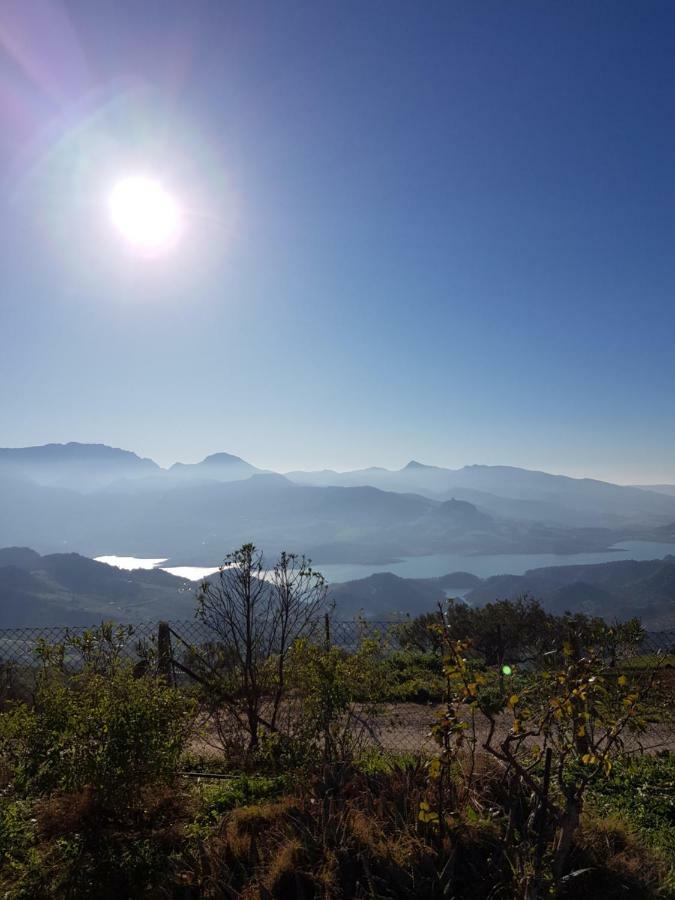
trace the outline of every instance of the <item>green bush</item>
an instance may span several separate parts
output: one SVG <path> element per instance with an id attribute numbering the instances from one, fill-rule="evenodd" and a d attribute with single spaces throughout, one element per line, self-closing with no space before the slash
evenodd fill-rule
<path id="1" fill-rule="evenodd" d="M 367 741 L 368 723 L 387 693 L 387 668 L 385 662 L 386 647 L 380 638 L 372 637 L 364 630 L 355 653 L 349 653 L 335 646 L 327 648 L 304 639 L 295 642 L 289 655 L 289 685 L 301 700 L 301 712 L 294 726 L 291 743 L 295 750 L 296 760 L 304 765 L 315 760 L 319 750 L 323 755 L 324 760 L 351 759 L 359 753 L 362 744 Z"/>
<path id="2" fill-rule="evenodd" d="M 0 754 L 9 782 L 20 795 L 31 796 L 57 791 L 76 792 L 88 787 L 99 801 L 111 807 L 133 803 L 143 786 L 169 780 L 175 771 L 190 730 L 192 705 L 183 693 L 157 678 L 134 676 L 131 666 L 117 661 L 107 672 L 92 671 L 88 666 L 78 675 L 66 679 L 51 663 L 47 664 L 39 677 L 33 705 L 21 704 L 0 715 Z"/>
<path id="3" fill-rule="evenodd" d="M 440 653 L 429 650 L 425 651 L 413 648 L 393 651 L 387 656 L 384 665 L 386 669 L 386 699 L 394 701 L 404 701 L 421 703 L 441 700 L 443 698 L 446 684 L 442 669 Z"/>

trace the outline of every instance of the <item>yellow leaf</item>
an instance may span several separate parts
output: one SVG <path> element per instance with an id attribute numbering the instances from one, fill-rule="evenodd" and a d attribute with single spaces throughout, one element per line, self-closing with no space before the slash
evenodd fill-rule
<path id="1" fill-rule="evenodd" d="M 618 685 L 620 686 L 624 686 L 627 684 L 628 680 L 626 676 L 625 675 L 621 675 L 618 679 Z"/>
<path id="2" fill-rule="evenodd" d="M 508 702 L 508 706 L 512 708 L 519 702 L 519 696 L 515 694 L 512 694 L 509 699 Z"/>
<path id="3" fill-rule="evenodd" d="M 418 815 L 418 820 L 424 823 L 438 823 L 438 813 L 430 809 L 429 803 L 423 802 L 420 805 L 420 809 Z"/>
<path id="4" fill-rule="evenodd" d="M 581 724 L 577 730 L 577 736 L 581 738 L 585 736 L 586 732 L 585 726 Z"/>
<path id="5" fill-rule="evenodd" d="M 520 733 L 521 724 L 519 719 L 514 719 L 513 726 L 513 733 L 516 734 Z"/>

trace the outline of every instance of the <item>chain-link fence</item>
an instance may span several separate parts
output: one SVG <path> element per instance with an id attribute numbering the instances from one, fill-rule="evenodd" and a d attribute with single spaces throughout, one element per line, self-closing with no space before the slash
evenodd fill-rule
<path id="1" fill-rule="evenodd" d="M 80 637 L 91 631 L 91 626 L 38 626 L 20 628 L 0 629 L 0 666 L 34 667 L 38 659 L 40 645 L 68 644 L 73 637 Z M 390 651 L 400 650 L 411 645 L 411 640 L 405 638 L 407 621 L 337 620 L 329 618 L 327 631 L 325 618 L 313 629 L 314 636 L 348 652 L 354 651 L 365 637 L 381 640 Z M 675 666 L 675 622 L 668 627 L 646 630 L 643 635 L 633 642 L 626 642 L 618 648 L 618 659 L 638 658 L 659 653 L 673 658 L 672 662 L 666 659 L 666 665 Z M 137 662 L 145 657 L 149 648 L 156 648 L 161 622 L 145 622 L 121 627 L 120 652 L 128 660 Z M 197 620 L 168 621 L 173 637 L 182 645 L 197 646 L 217 639 L 210 627 Z M 502 653 L 505 658 L 517 662 L 545 652 L 538 647 L 526 648 L 519 642 L 516 648 L 509 645 L 508 638 L 502 637 Z M 77 653 L 71 652 L 70 656 L 66 653 L 65 666 L 73 670 L 78 666 Z M 495 629 L 495 641 L 500 642 L 499 632 Z"/>
<path id="2" fill-rule="evenodd" d="M 376 685 L 372 684 L 372 696 L 368 696 L 368 685 L 362 685 L 350 706 L 351 721 L 372 745 L 389 751 L 421 753 L 434 749 L 429 729 L 442 703 L 443 681 L 438 650 L 432 639 L 411 629 L 412 620 L 392 622 L 362 620 L 342 621 L 325 616 L 315 621 L 306 637 L 313 645 L 333 650 L 343 657 L 356 656 L 366 641 L 382 664 Z M 112 626 L 107 637 L 116 654 L 132 663 L 139 674 L 158 671 L 179 685 L 201 684 L 202 690 L 209 685 L 211 675 L 205 678 L 204 659 L 211 668 L 215 650 L 224 646 L 220 636 L 199 620 Z M 30 699 L 46 648 L 60 645 L 63 671 L 75 674 L 83 665 L 82 641 L 92 631 L 86 627 L 0 629 L 0 703 L 12 699 Z M 671 697 L 675 686 L 675 622 L 668 627 L 647 630 L 627 641 L 614 643 L 607 649 L 608 661 L 616 673 L 648 667 L 655 661 L 660 667 L 659 689 Z M 519 635 L 498 627 L 476 640 L 468 651 L 487 665 L 510 673 L 512 669 L 529 670 L 555 665 L 559 647 L 548 648 L 545 641 L 528 642 Z M 635 738 L 633 750 L 675 749 L 675 740 L 671 721 L 655 719 L 641 738 Z"/>

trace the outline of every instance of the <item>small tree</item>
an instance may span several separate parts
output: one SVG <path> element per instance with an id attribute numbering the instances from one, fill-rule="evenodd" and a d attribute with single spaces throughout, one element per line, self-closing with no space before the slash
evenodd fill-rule
<path id="1" fill-rule="evenodd" d="M 561 883 L 589 786 L 611 774 L 613 762 L 622 755 L 626 735 L 644 733 L 660 658 L 639 672 L 618 674 L 612 665 L 616 655 L 617 627 L 582 617 L 569 617 L 558 623 L 562 640 L 558 651 L 551 656 L 551 668 L 519 672 L 508 664 L 509 685 L 505 684 L 502 668 L 486 665 L 484 654 L 476 654 L 472 639 L 461 639 L 441 613 L 441 624 L 434 624 L 435 638 L 441 643 L 443 670 L 447 684 L 445 708 L 439 713 L 432 731 L 441 752 L 429 765 L 430 780 L 436 787 L 434 803 L 425 801 L 420 810 L 420 821 L 445 829 L 452 772 L 461 751 L 468 751 L 467 785 L 470 789 L 479 747 L 500 764 L 505 779 L 523 790 L 509 790 L 515 804 L 508 812 L 509 825 L 503 842 L 506 854 L 515 854 L 533 868 L 524 896 L 530 899 L 542 896 L 542 866 L 547 843 L 551 884 Z M 519 834 L 512 826 L 524 791 L 530 798 L 529 818 L 522 822 Z M 631 642 L 637 626 L 631 622 L 621 633 Z"/>
<path id="2" fill-rule="evenodd" d="M 327 587 L 323 576 L 311 568 L 311 560 L 283 551 L 271 570 L 266 569 L 262 552 L 249 543 L 227 556 L 215 580 L 202 582 L 197 599 L 197 616 L 219 639 L 209 664 L 209 688 L 213 701 L 212 708 L 221 739 L 231 738 L 231 725 L 247 734 L 250 752 L 258 749 L 261 727 L 273 732 L 278 731 L 280 714 L 286 694 L 286 667 L 291 648 L 299 638 L 311 636 L 318 624 L 319 616 L 326 604 Z M 222 710 L 229 721 L 222 722 Z"/>

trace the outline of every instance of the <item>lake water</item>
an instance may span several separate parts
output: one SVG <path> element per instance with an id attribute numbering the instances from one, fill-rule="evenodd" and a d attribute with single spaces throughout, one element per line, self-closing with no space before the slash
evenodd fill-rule
<path id="1" fill-rule="evenodd" d="M 96 557 L 95 560 L 122 569 L 131 571 L 141 569 L 150 570 L 158 567 L 165 571 L 178 577 L 193 581 L 199 581 L 211 574 L 218 571 L 218 566 L 209 567 L 187 566 L 161 566 L 160 563 L 167 562 L 167 558 L 143 558 L 108 555 Z"/>
<path id="2" fill-rule="evenodd" d="M 626 541 L 615 545 L 607 551 L 561 555 L 557 554 L 514 554 L 482 555 L 448 554 L 404 558 L 394 563 L 377 565 L 343 564 L 316 565 L 329 582 L 335 583 L 367 577 L 377 572 L 391 572 L 402 577 L 413 578 L 435 577 L 458 571 L 465 571 L 483 578 L 500 574 L 520 575 L 532 568 L 599 563 L 629 559 L 640 560 L 659 559 L 675 553 L 675 544 L 671 543 L 636 541 Z M 161 558 L 157 559 L 111 556 L 99 556 L 96 560 L 125 569 L 150 569 L 158 567 L 177 576 L 196 582 L 218 570 L 218 566 L 206 567 L 189 566 L 173 567 L 160 566 L 168 560 Z"/>

